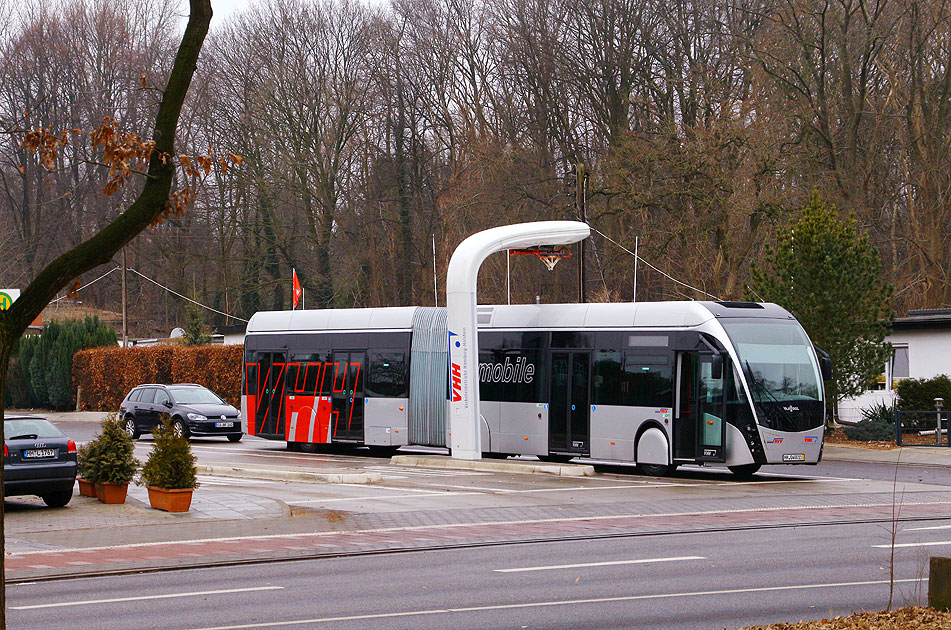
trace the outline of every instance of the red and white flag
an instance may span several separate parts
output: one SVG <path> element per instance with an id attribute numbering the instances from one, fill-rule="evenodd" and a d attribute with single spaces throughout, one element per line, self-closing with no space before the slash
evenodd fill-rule
<path id="1" fill-rule="evenodd" d="M 296 308 L 302 296 L 302 289 L 300 284 L 296 273 L 296 269 L 294 269 L 292 274 L 293 284 L 292 295 L 293 293 L 293 308 Z"/>

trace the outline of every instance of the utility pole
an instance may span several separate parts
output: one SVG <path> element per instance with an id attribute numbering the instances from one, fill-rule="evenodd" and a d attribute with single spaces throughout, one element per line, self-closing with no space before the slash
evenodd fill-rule
<path id="1" fill-rule="evenodd" d="M 122 270 L 121 281 L 122 321 L 122 332 L 123 348 L 128 348 L 127 314 L 127 301 L 126 278 L 126 271 L 127 267 L 126 260 L 126 250 L 124 246 L 121 251 Z"/>
<path id="2" fill-rule="evenodd" d="M 583 163 L 579 161 L 576 165 L 576 209 L 580 221 L 586 223 L 585 203 L 586 191 L 586 186 L 588 177 Z M 580 240 L 579 245 L 578 267 L 579 285 L 579 303 L 585 303 L 585 278 L 584 274 L 585 264 L 585 240 Z"/>

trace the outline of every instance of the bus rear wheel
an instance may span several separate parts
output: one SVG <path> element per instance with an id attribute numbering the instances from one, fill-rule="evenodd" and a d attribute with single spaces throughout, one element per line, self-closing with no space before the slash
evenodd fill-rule
<path id="1" fill-rule="evenodd" d="M 728 469 L 735 475 L 740 478 L 750 478 L 761 468 L 761 464 L 748 464 L 744 465 L 728 466 Z"/>

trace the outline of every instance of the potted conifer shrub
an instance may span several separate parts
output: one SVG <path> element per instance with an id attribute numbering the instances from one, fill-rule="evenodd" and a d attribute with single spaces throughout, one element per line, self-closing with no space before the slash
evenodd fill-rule
<path id="1" fill-rule="evenodd" d="M 188 439 L 176 433 L 170 419 L 166 416 L 160 426 L 153 429 L 154 445 L 136 483 L 147 486 L 151 506 L 156 509 L 172 512 L 187 512 L 190 507 L 193 491 L 198 485 L 196 471 L 196 460 L 192 453 Z"/>
<path id="2" fill-rule="evenodd" d="M 109 504 L 121 504 L 125 502 L 129 484 L 133 479 L 139 464 L 133 454 L 134 446 L 130 435 L 122 429 L 117 414 L 111 414 L 103 421 L 102 430 L 93 441 L 92 456 L 87 453 L 91 468 L 90 473 L 96 485 L 96 494 L 100 501 Z"/>
<path id="3" fill-rule="evenodd" d="M 80 496 L 92 497 L 96 497 L 95 486 L 95 482 L 93 479 L 92 463 L 96 456 L 96 450 L 97 444 L 94 442 L 88 442 L 78 448 L 77 455 L 77 479 L 79 486 Z"/>

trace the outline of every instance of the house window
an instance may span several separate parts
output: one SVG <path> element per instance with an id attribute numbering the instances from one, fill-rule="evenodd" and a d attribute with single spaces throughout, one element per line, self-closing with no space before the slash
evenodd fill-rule
<path id="1" fill-rule="evenodd" d="M 894 354 L 890 366 L 889 389 L 894 389 L 898 382 L 910 376 L 909 355 L 909 350 L 908 346 L 894 346 Z"/>

